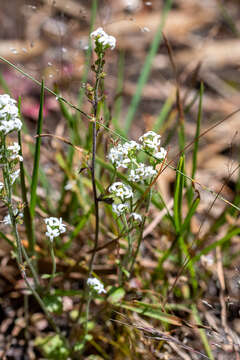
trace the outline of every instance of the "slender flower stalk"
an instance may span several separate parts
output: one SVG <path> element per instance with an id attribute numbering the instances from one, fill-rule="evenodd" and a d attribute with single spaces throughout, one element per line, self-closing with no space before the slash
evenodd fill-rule
<path id="1" fill-rule="evenodd" d="M 93 68 L 96 75 L 96 79 L 94 88 L 89 90 L 89 99 L 92 103 L 93 113 L 92 122 L 92 156 L 90 169 L 93 195 L 94 201 L 95 224 L 95 228 L 94 245 L 92 255 L 90 260 L 88 272 L 88 279 L 90 279 L 92 273 L 99 240 L 99 232 L 100 228 L 99 219 L 99 203 L 97 191 L 96 180 L 96 175 L 95 171 L 96 165 L 97 134 L 97 129 L 99 101 L 99 88 L 101 80 L 104 76 L 103 72 L 105 51 L 109 48 L 114 49 L 116 42 L 115 38 L 106 34 L 101 27 L 95 31 L 90 34 L 90 36 L 94 41 L 95 47 L 95 51 L 97 55 L 97 59 Z M 86 313 L 85 317 L 84 330 L 84 337 L 82 343 L 83 346 L 86 342 L 88 331 L 88 324 L 89 312 L 91 301 L 92 296 L 91 291 L 88 291 L 88 285 L 86 281 L 86 284 L 83 298 L 87 298 Z M 78 319 L 78 321 L 81 315 L 81 311 L 82 305 L 80 308 Z"/>
<path id="2" fill-rule="evenodd" d="M 52 263 L 52 272 L 50 280 L 48 284 L 47 292 L 50 292 L 52 285 L 56 272 L 56 261 L 54 251 L 54 243 L 50 241 L 50 252 Z"/>
<path id="3" fill-rule="evenodd" d="M 98 245 L 99 235 L 99 204 L 97 192 L 95 173 L 96 161 L 96 155 L 97 133 L 97 122 L 99 99 L 99 88 L 101 80 L 104 76 L 103 69 L 104 65 L 104 61 L 105 51 L 109 48 L 114 49 L 116 44 L 116 39 L 113 37 L 105 33 L 102 28 L 98 28 L 98 29 L 90 34 L 90 38 L 94 39 L 95 47 L 95 51 L 98 57 L 95 63 L 94 70 L 96 74 L 96 80 L 95 85 L 90 96 L 93 96 L 92 103 L 93 108 L 92 129 L 92 158 L 90 172 L 91 170 L 91 177 L 93 194 L 94 200 L 95 222 L 95 232 L 94 247 L 92 255 L 89 266 L 89 276 L 91 274 Z"/>
<path id="4" fill-rule="evenodd" d="M 143 233 L 146 220 L 149 209 L 150 203 L 151 205 L 152 189 L 150 189 L 148 193 L 147 198 L 146 211 L 140 226 L 140 229 L 137 243 L 137 247 L 135 252 L 133 256 L 132 262 L 130 268 L 130 276 L 132 272 L 136 261 L 137 256 L 139 252 L 140 248 L 143 238 Z"/>

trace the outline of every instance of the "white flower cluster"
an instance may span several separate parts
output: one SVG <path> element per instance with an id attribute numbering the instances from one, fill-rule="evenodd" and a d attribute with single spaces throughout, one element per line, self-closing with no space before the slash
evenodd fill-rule
<path id="1" fill-rule="evenodd" d="M 123 201 L 132 197 L 133 197 L 133 193 L 131 187 L 123 184 L 122 182 L 114 182 L 109 188 L 109 192 L 113 193 L 115 196 L 119 198 Z"/>
<path id="2" fill-rule="evenodd" d="M 118 216 L 122 216 L 121 215 L 127 212 L 129 212 L 129 204 L 127 203 L 120 203 L 118 204 L 114 203 L 112 204 L 112 208 L 113 212 Z"/>
<path id="3" fill-rule="evenodd" d="M 163 159 L 165 158 L 167 153 L 166 150 L 162 147 L 161 147 L 159 152 L 159 147 L 161 142 L 160 137 L 161 139 L 161 136 L 152 131 L 148 131 L 148 132 L 142 135 L 139 139 L 139 140 L 142 144 L 142 149 L 147 151 L 153 155 L 158 159 Z"/>
<path id="4" fill-rule="evenodd" d="M 19 156 L 20 146 L 19 147 L 18 143 L 14 142 L 13 144 L 7 147 L 7 155 L 6 153 L 9 162 L 14 161 L 12 160 L 23 161 L 23 158 L 20 154 Z M 4 156 L 4 150 L 3 147 L 0 151 L 0 161 Z"/>
<path id="5" fill-rule="evenodd" d="M 123 182 L 114 182 L 109 188 L 109 192 L 113 194 L 115 202 L 112 205 L 112 209 L 114 213 L 118 216 L 125 214 L 130 212 L 130 205 L 126 200 L 133 198 L 133 192 L 131 187 L 122 183 Z M 132 217 L 135 222 L 141 222 L 142 220 L 142 216 L 136 213 L 131 213 L 129 217 Z"/>
<path id="6" fill-rule="evenodd" d="M 114 182 L 109 188 L 109 192 L 113 194 L 115 202 L 112 204 L 112 208 L 113 212 L 117 214 L 117 216 L 119 216 L 129 211 L 130 208 L 128 203 L 127 202 L 125 203 L 126 200 L 132 198 L 133 196 L 133 192 L 131 187 L 122 183 L 123 182 Z"/>
<path id="7" fill-rule="evenodd" d="M 16 100 L 12 99 L 8 94 L 3 94 L 5 95 L 0 95 L 0 133 L 2 133 L 6 135 L 15 130 L 20 130 L 22 126 L 22 123 L 18 116 L 18 109 L 16 105 Z"/>
<path id="8" fill-rule="evenodd" d="M 109 150 L 108 158 L 117 169 L 121 167 L 128 169 L 130 169 L 130 173 L 128 179 L 130 181 L 143 183 L 157 174 L 156 170 L 154 168 L 157 163 L 165 158 L 167 153 L 163 147 L 159 148 L 161 140 L 160 141 L 161 136 L 150 130 L 139 138 L 140 144 L 134 141 L 130 141 L 123 144 L 119 144 Z M 143 163 L 139 163 L 137 159 L 137 155 L 140 150 L 144 150 L 154 156 L 155 160 L 154 167 L 152 165 L 146 165 Z"/>
<path id="9" fill-rule="evenodd" d="M 19 176 L 20 170 L 16 170 L 16 166 L 19 161 L 23 161 L 22 155 L 19 155 L 20 147 L 16 142 L 6 147 L 6 136 L 10 133 L 15 130 L 20 130 L 22 126 L 22 122 L 19 118 L 19 113 L 18 109 L 16 105 L 16 100 L 12 99 L 8 94 L 0 95 L 0 132 L 1 136 L 0 155 L 0 162 L 4 167 L 8 162 L 8 167 L 9 175 L 10 182 L 12 186 L 16 180 Z M 9 224 L 10 218 L 9 216 L 6 216 L 3 221 L 5 224 Z M 0 187 L 0 191 L 5 187 L 1 182 Z"/>
<path id="10" fill-rule="evenodd" d="M 10 174 L 11 185 L 13 185 L 17 178 L 19 177 L 20 173 L 20 169 L 17 169 L 17 170 L 11 173 Z"/>
<path id="11" fill-rule="evenodd" d="M 16 159 L 21 162 L 22 160 L 23 162 L 23 158 L 20 154 L 19 156 L 20 147 L 18 143 L 14 142 L 13 145 L 8 146 L 7 148 L 9 155 L 9 159 L 12 160 L 16 160 Z"/>
<path id="12" fill-rule="evenodd" d="M 128 178 L 130 181 L 137 182 L 141 182 L 143 183 L 145 179 L 146 180 L 156 175 L 157 173 L 157 171 L 152 167 L 154 166 L 147 166 L 143 163 L 139 163 L 137 168 L 133 169 L 130 170 L 130 174 Z"/>
<path id="13" fill-rule="evenodd" d="M 90 34 L 90 37 L 95 40 L 95 42 L 96 46 L 100 44 L 103 46 L 103 50 L 104 50 L 110 47 L 112 51 L 115 48 L 116 44 L 116 39 L 112 36 L 108 35 L 101 27 L 99 28 Z"/>
<path id="14" fill-rule="evenodd" d="M 141 145 L 134 141 L 130 141 L 123 144 L 119 144 L 115 147 L 111 148 L 109 153 L 108 156 L 109 159 L 113 164 L 116 168 L 122 167 L 126 169 L 131 162 L 131 159 L 135 158 L 137 153 L 141 148 Z"/>
<path id="15" fill-rule="evenodd" d="M 125 142 L 124 144 L 119 144 L 109 150 L 108 158 L 112 163 L 116 169 L 122 167 L 129 170 L 128 176 L 128 180 L 132 182 L 138 182 L 148 184 L 153 177 L 157 175 L 157 171 L 155 169 L 156 165 L 166 157 L 167 152 L 162 146 L 159 150 L 161 136 L 152 131 L 149 131 L 140 137 L 139 140 L 141 144 L 134 141 Z M 132 218 L 135 223 L 141 222 L 142 218 L 140 214 L 132 212 L 133 208 L 132 204 L 133 192 L 131 187 L 120 182 L 115 182 L 109 187 L 109 191 L 114 199 L 114 203 L 112 205 L 113 212 L 118 216 L 129 213 L 129 218 Z M 153 155 L 150 159 L 151 165 L 147 165 L 138 161 L 137 157 L 140 150 L 143 150 Z"/>
<path id="16" fill-rule="evenodd" d="M 91 289 L 95 290 L 98 294 L 105 293 L 106 293 L 106 289 L 105 291 L 104 286 L 97 278 L 92 277 L 87 279 L 87 284 Z"/>
<path id="17" fill-rule="evenodd" d="M 50 241 L 51 241 L 55 240 L 53 239 L 59 236 L 66 231 L 66 225 L 62 223 L 62 218 L 50 217 L 51 218 L 46 218 L 45 221 L 47 228 L 46 236 L 49 237 Z"/>

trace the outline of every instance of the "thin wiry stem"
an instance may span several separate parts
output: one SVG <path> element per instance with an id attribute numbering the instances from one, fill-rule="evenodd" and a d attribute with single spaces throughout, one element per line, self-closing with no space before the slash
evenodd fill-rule
<path id="1" fill-rule="evenodd" d="M 103 60 L 104 54 L 102 53 L 99 57 L 98 67 L 96 73 L 96 81 L 94 89 L 93 104 L 92 132 L 92 158 L 90 170 L 91 172 L 91 176 L 93 195 L 94 201 L 95 223 L 95 229 L 94 246 L 92 252 L 91 258 L 89 264 L 88 274 L 87 279 L 91 276 L 93 269 L 94 262 L 98 247 L 99 237 L 99 231 L 100 227 L 99 220 L 99 202 L 97 193 L 96 178 L 95 172 L 96 162 L 97 129 L 98 120 L 97 122 L 99 97 L 98 96 L 99 88 L 101 77 L 100 75 L 103 70 Z M 88 290 L 88 286 L 86 282 L 85 286 L 84 293 L 80 306 L 77 323 L 81 317 L 83 305 L 83 300 L 87 297 L 87 303 L 84 328 L 85 328 L 82 344 L 85 344 L 88 331 L 87 325 L 88 323 L 89 312 L 91 301 L 91 294 Z"/>
<path id="2" fill-rule="evenodd" d="M 99 203 L 97 193 L 96 180 L 95 176 L 96 156 L 97 131 L 97 124 L 96 119 L 97 121 L 98 103 L 98 92 L 100 81 L 101 80 L 100 75 L 103 69 L 103 54 L 100 55 L 98 67 L 96 73 L 96 83 L 94 89 L 93 111 L 94 113 L 93 123 L 92 136 L 92 154 L 91 171 L 91 175 L 93 194 L 94 200 L 95 222 L 95 232 L 94 247 L 92 255 L 89 266 L 89 275 L 91 275 L 95 258 L 97 247 L 98 249 L 99 231 Z"/>
<path id="3" fill-rule="evenodd" d="M 142 242 L 143 237 L 143 233 L 146 219 L 147 218 L 147 214 L 149 210 L 149 207 L 151 202 L 152 192 L 152 188 L 150 188 L 150 191 L 148 193 L 146 209 L 146 213 L 144 217 L 143 218 L 140 228 L 140 232 L 139 234 L 137 248 L 135 252 L 133 257 L 132 262 L 130 269 L 130 276 L 132 272 L 133 271 L 134 265 L 136 261 L 137 256 L 139 252 L 140 246 Z"/>
<path id="4" fill-rule="evenodd" d="M 56 273 L 56 261 L 54 251 L 54 246 L 52 241 L 50 241 L 50 252 L 52 263 L 52 272 L 50 280 L 48 286 L 47 291 L 48 293 L 51 289 L 52 284 Z"/>

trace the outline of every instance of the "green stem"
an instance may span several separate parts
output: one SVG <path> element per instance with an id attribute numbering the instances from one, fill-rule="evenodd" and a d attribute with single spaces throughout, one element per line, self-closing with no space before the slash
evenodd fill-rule
<path id="1" fill-rule="evenodd" d="M 152 188 L 151 188 L 148 193 L 146 209 L 146 213 L 143 218 L 143 220 L 140 227 L 140 232 L 139 234 L 137 248 L 133 258 L 130 270 L 130 274 L 132 273 L 136 260 L 137 256 L 139 252 L 140 246 L 142 242 L 143 237 L 143 233 L 146 220 L 148 211 L 149 211 L 149 207 L 151 202 L 152 192 Z M 152 180 L 151 181 L 152 183 Z"/>
<path id="2" fill-rule="evenodd" d="M 50 241 L 50 252 L 52 263 L 52 272 L 50 280 L 48 285 L 47 292 L 50 292 L 51 288 L 56 272 L 56 261 L 54 251 L 54 245 L 52 241 Z"/>
<path id="3" fill-rule="evenodd" d="M 124 213 L 122 217 L 124 226 L 126 229 L 128 244 L 128 249 L 124 257 L 123 261 L 122 266 L 126 268 L 127 265 L 130 258 L 131 258 L 132 250 L 132 243 L 133 243 L 132 239 L 130 235 L 130 231 L 126 217 L 126 216 Z"/>

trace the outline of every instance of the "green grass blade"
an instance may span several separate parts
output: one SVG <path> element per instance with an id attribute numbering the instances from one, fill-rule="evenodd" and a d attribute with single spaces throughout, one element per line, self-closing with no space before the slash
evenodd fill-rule
<path id="1" fill-rule="evenodd" d="M 20 176 L 21 190 L 22 200 L 24 205 L 23 214 L 25 227 L 28 241 L 28 246 L 31 257 L 34 254 L 35 234 L 32 219 L 30 212 L 27 195 L 27 192 L 25 180 L 25 171 L 23 163 L 23 161 L 20 161 Z M 18 144 L 20 148 L 19 155 L 23 157 L 22 148 L 21 133 L 22 132 L 18 131 Z M 19 96 L 18 104 L 18 108 L 20 117 L 22 120 L 21 111 L 21 98 Z"/>
<path id="2" fill-rule="evenodd" d="M 199 261 L 202 255 L 206 255 L 210 252 L 214 250 L 217 246 L 221 246 L 231 239 L 233 237 L 240 234 L 240 228 L 236 228 L 234 229 L 229 231 L 224 237 L 217 241 L 209 245 L 202 250 L 190 260 L 191 263 L 195 263 L 195 262 Z"/>
<path id="3" fill-rule="evenodd" d="M 143 89 L 148 79 L 150 72 L 153 59 L 158 51 L 159 45 L 162 39 L 162 31 L 165 23 L 166 17 L 171 8 L 172 4 L 172 0 L 167 0 L 163 9 L 161 21 L 156 33 L 147 56 L 139 78 L 135 94 L 133 97 L 127 114 L 124 132 L 127 135 L 131 126 L 133 119 L 140 101 Z"/>
<path id="4" fill-rule="evenodd" d="M 181 119 L 180 122 L 178 132 L 179 145 L 179 149 L 181 152 L 184 151 L 185 145 L 186 147 L 185 138 L 185 128 L 184 123 Z"/>
<path id="5" fill-rule="evenodd" d="M 198 329 L 203 345 L 205 349 L 206 353 L 210 360 L 214 360 L 214 357 L 206 335 L 206 333 L 204 329 Z M 195 304 L 193 304 L 192 307 L 193 316 L 195 320 L 196 324 L 201 325 L 202 325 L 201 321 L 197 308 Z"/>
<path id="6" fill-rule="evenodd" d="M 196 295 L 197 290 L 198 286 L 198 282 L 196 276 L 196 272 L 194 266 L 190 261 L 188 264 L 187 262 L 187 266 L 190 274 L 192 287 L 193 289 L 194 295 Z M 184 254 L 187 259 L 191 258 L 190 257 L 187 245 L 185 241 L 184 242 L 184 238 L 181 234 L 178 238 L 178 242 L 181 252 L 180 254 L 182 259 Z"/>
<path id="7" fill-rule="evenodd" d="M 131 303 L 123 302 L 119 304 L 120 307 L 140 314 L 148 317 L 160 320 L 160 321 L 175 325 L 179 325 L 179 319 L 173 315 L 167 313 L 160 310 L 161 309 L 156 309 L 151 306 L 151 304 L 145 304 L 144 306 L 140 304 L 137 304 L 140 306 L 134 306 L 133 307 Z"/>
<path id="8" fill-rule="evenodd" d="M 36 142 L 35 148 L 34 161 L 31 186 L 30 205 L 30 212 L 33 219 L 34 217 L 37 198 L 37 193 L 38 175 L 39 171 L 40 155 L 41 141 L 41 137 L 37 137 Z M 40 104 L 38 120 L 37 127 L 37 135 L 39 135 L 42 133 L 43 115 L 44 94 L 44 81 L 42 81 L 41 86 Z"/>
<path id="9" fill-rule="evenodd" d="M 184 158 L 185 157 L 181 156 L 179 161 L 178 168 L 179 172 L 176 173 L 176 180 L 174 194 L 174 204 L 173 208 L 174 218 L 175 227 L 177 234 L 180 232 L 181 224 L 181 213 L 182 201 L 184 178 L 182 173 L 184 172 Z"/>
<path id="10" fill-rule="evenodd" d="M 190 222 L 192 217 L 195 213 L 200 201 L 200 199 L 198 196 L 192 203 L 192 204 L 185 219 L 184 220 L 184 221 L 181 227 L 180 232 L 182 233 L 190 226 Z"/>
<path id="11" fill-rule="evenodd" d="M 23 162 L 20 162 L 20 176 L 21 188 L 22 200 L 24 204 L 24 208 L 23 213 L 25 227 L 28 240 L 28 246 L 30 254 L 31 255 L 35 254 L 34 253 L 35 235 L 32 218 L 30 212 L 27 196 L 27 191 L 25 181 L 25 172 Z M 18 135 L 18 143 L 20 147 L 20 149 L 19 153 L 22 157 L 22 147 L 21 134 L 19 130 Z"/>
<path id="12" fill-rule="evenodd" d="M 169 113 L 172 107 L 174 100 L 172 96 L 171 96 L 169 97 L 168 97 L 163 105 L 163 106 L 154 124 L 153 129 L 154 132 L 158 133 L 161 128 L 162 128 L 163 124 Z"/>

